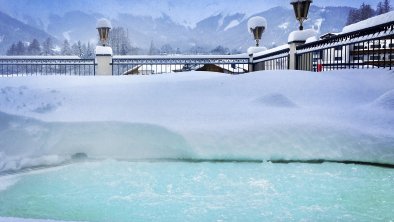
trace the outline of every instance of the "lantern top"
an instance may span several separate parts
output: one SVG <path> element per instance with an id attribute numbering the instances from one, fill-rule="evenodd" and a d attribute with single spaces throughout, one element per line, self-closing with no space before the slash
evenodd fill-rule
<path id="1" fill-rule="evenodd" d="M 248 28 L 249 32 L 252 32 L 252 30 L 257 28 L 258 27 L 262 27 L 267 28 L 267 22 L 265 18 L 258 16 L 257 16 L 250 18 L 248 21 Z"/>
<path id="2" fill-rule="evenodd" d="M 102 18 L 103 19 L 99 19 L 97 22 L 97 28 L 110 28 L 110 29 L 112 28 L 111 23 L 108 19 Z"/>

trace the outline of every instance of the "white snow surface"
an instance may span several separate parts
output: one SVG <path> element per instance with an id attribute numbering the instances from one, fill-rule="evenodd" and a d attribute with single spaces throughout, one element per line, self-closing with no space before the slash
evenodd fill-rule
<path id="1" fill-rule="evenodd" d="M 309 37 L 308 40 L 307 38 L 305 43 L 307 44 L 308 43 L 319 41 L 319 37 L 317 36 L 311 36 L 313 37 Z"/>
<path id="2" fill-rule="evenodd" d="M 90 157 L 131 159 L 160 158 L 235 159 L 325 159 L 366 161 L 386 163 L 394 163 L 394 73 L 382 69 L 368 70 L 364 69 L 315 73 L 299 71 L 272 71 L 258 72 L 241 75 L 226 75 L 217 73 L 195 72 L 142 76 L 112 76 L 108 77 L 90 76 L 38 76 L 1 78 L 0 86 L 0 172 L 60 163 L 75 153 L 84 152 Z"/>
<path id="3" fill-rule="evenodd" d="M 112 28 L 111 22 L 107 19 L 106 18 L 102 18 L 98 20 L 97 23 L 96 27 L 99 28 Z"/>
<path id="4" fill-rule="evenodd" d="M 24 56 L 0 56 L 0 59 L 19 59 L 24 60 L 37 59 L 54 60 L 65 60 L 69 59 L 72 60 L 76 59 L 80 59 L 80 57 L 78 56 L 28 56 L 22 55 Z"/>
<path id="5" fill-rule="evenodd" d="M 111 47 L 107 46 L 96 46 L 95 53 L 97 55 L 111 55 L 111 56 L 113 55 L 113 51 Z"/>
<path id="6" fill-rule="evenodd" d="M 342 31 L 342 34 L 348 33 L 364 29 L 371 27 L 376 26 L 390 22 L 393 22 L 394 20 L 394 11 L 392 11 L 387 13 L 373 17 L 357 23 L 349 25 L 344 27 Z"/>
<path id="7" fill-rule="evenodd" d="M 250 55 L 256 53 L 262 52 L 267 50 L 267 48 L 263 47 L 249 47 L 247 51 L 248 54 Z"/>
<path id="8" fill-rule="evenodd" d="M 283 44 L 285 45 L 278 46 L 271 49 L 266 50 L 258 53 L 257 52 L 255 56 L 254 54 L 255 57 L 269 54 L 275 52 L 280 51 L 286 49 L 290 48 L 289 47 L 289 45 L 287 44 Z"/>
<path id="9" fill-rule="evenodd" d="M 265 18 L 258 16 L 257 16 L 250 18 L 248 21 L 248 29 L 250 33 L 251 31 L 251 30 L 256 28 L 257 27 L 264 27 L 266 30 L 267 26 L 267 22 Z"/>
<path id="10" fill-rule="evenodd" d="M 305 30 L 300 30 L 294 31 L 289 34 L 288 40 L 289 44 L 290 42 L 299 41 L 305 41 L 309 38 L 317 35 L 318 33 L 313 29 L 307 29 Z"/>

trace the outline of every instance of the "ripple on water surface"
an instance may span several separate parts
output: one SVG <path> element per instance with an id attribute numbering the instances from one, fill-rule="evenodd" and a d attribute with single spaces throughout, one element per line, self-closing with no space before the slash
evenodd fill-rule
<path id="1" fill-rule="evenodd" d="M 392 208 L 394 201 L 394 170 L 369 166 L 349 165 L 331 163 L 319 164 L 226 163 L 198 162 L 132 162 L 104 161 L 75 164 L 53 170 L 38 171 L 31 173 L 0 177 L 0 216 L 11 217 L 80 221 L 162 221 L 283 221 L 292 220 L 322 221 L 338 220 L 347 221 L 394 220 Z"/>

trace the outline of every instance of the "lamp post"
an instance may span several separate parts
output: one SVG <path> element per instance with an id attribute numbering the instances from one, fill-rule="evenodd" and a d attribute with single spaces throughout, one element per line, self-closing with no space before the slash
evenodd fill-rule
<path id="1" fill-rule="evenodd" d="M 312 0 L 291 0 L 291 3 L 293 6 L 296 18 L 299 21 L 300 25 L 299 30 L 303 30 L 303 22 L 308 19 L 309 18 L 307 18 L 310 6 L 310 5 L 312 2 Z"/>
<path id="2" fill-rule="evenodd" d="M 259 47 L 263 32 L 264 32 L 267 26 L 267 22 L 265 18 L 257 16 L 256 17 L 252 17 L 248 22 L 248 27 L 249 31 L 253 36 L 256 42 L 256 47 Z"/>
<path id="3" fill-rule="evenodd" d="M 109 20 L 103 18 L 97 21 L 97 25 L 96 27 L 98 31 L 99 35 L 99 43 L 96 47 L 95 53 L 96 55 L 96 60 L 97 68 L 95 69 L 96 73 L 94 74 L 99 75 L 112 75 L 112 57 L 113 53 L 112 49 L 109 45 L 108 47 L 109 33 L 111 28 L 111 24 Z"/>
<path id="4" fill-rule="evenodd" d="M 97 29 L 99 33 L 99 39 L 100 43 L 102 46 L 106 46 L 108 44 L 109 34 L 111 28 L 111 24 L 109 20 L 105 19 L 99 19 L 97 23 Z"/>

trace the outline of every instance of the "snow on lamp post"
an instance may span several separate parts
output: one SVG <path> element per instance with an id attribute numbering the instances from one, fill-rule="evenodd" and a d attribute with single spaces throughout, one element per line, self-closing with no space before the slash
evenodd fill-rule
<path id="1" fill-rule="evenodd" d="M 110 29 L 112 28 L 111 25 L 110 21 L 104 18 L 99 20 L 98 19 L 97 25 L 97 29 L 99 33 L 99 37 L 100 43 L 102 46 L 106 46 L 108 42 Z"/>
<path id="2" fill-rule="evenodd" d="M 96 75 L 112 75 L 112 57 L 113 53 L 112 49 L 108 44 L 109 36 L 109 32 L 111 28 L 111 24 L 109 20 L 105 19 L 100 19 L 97 23 L 97 29 L 99 33 L 99 43 L 96 47 L 95 54 L 96 52 L 96 62 L 97 66 L 96 71 Z"/>
<path id="3" fill-rule="evenodd" d="M 310 6 L 310 5 L 312 2 L 312 0 L 291 0 L 291 3 L 293 6 L 296 18 L 299 21 L 300 25 L 299 30 L 303 30 L 303 22 L 308 19 L 309 18 L 307 18 Z"/>
<path id="4" fill-rule="evenodd" d="M 252 17 L 248 22 L 248 29 L 249 31 L 253 36 L 256 42 L 256 47 L 259 47 L 263 32 L 264 32 L 267 26 L 267 23 L 266 19 L 262 17 L 256 16 L 257 17 Z"/>

